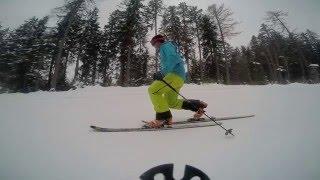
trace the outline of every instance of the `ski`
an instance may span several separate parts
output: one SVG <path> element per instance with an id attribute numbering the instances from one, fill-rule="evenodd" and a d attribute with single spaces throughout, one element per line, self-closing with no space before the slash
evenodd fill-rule
<path id="1" fill-rule="evenodd" d="M 209 122 L 214 122 L 211 119 L 207 118 L 201 118 L 198 120 L 197 120 L 193 118 L 189 118 L 189 119 L 182 121 L 177 121 L 173 122 L 173 125 L 188 124 L 200 123 Z M 256 115 L 245 115 L 241 116 L 237 116 L 221 117 L 211 117 L 216 121 L 221 121 L 230 120 L 246 118 L 254 117 Z M 141 121 L 144 123 L 146 123 L 146 121 Z"/>
<path id="2" fill-rule="evenodd" d="M 193 118 L 190 118 L 184 121 L 177 121 L 172 123 L 175 124 L 184 124 L 197 123 L 210 122 L 214 122 L 211 119 L 207 118 L 202 118 L 198 120 L 197 120 Z M 256 116 L 254 115 L 245 115 L 243 116 L 237 116 L 221 117 L 213 117 L 211 118 L 215 120 L 216 121 L 222 121 L 238 119 L 249 118 Z"/>
<path id="3" fill-rule="evenodd" d="M 177 126 L 173 125 L 172 127 L 154 128 L 147 128 L 143 127 L 139 128 L 106 128 L 95 126 L 90 126 L 94 131 L 101 132 L 131 132 L 148 131 L 158 131 L 171 130 L 182 129 L 195 128 L 206 127 L 215 126 L 218 124 L 188 124 L 186 125 L 181 125 Z M 220 125 L 223 123 L 219 123 Z"/>

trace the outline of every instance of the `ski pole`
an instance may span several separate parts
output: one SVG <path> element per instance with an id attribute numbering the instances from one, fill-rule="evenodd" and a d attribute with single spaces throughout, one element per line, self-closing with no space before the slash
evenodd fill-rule
<path id="1" fill-rule="evenodd" d="M 227 129 L 221 125 L 222 124 L 215 122 L 217 121 L 213 120 L 215 119 L 209 116 L 204 112 L 204 115 L 208 118 L 214 122 L 226 131 L 225 134 L 226 135 L 232 134 L 230 135 L 235 136 L 232 132 L 233 129 Z M 180 93 L 173 88 L 170 84 L 165 81 L 166 80 L 161 79 L 161 81 L 162 81 L 175 92 L 179 95 L 186 100 L 189 100 L 185 97 Z"/>

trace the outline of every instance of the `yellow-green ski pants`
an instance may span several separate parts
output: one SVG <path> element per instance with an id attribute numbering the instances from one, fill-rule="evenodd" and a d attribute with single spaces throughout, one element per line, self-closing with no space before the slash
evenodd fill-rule
<path id="1" fill-rule="evenodd" d="M 181 109 L 182 107 L 183 100 L 182 99 L 178 99 L 178 94 L 174 91 L 162 81 L 156 80 L 149 86 L 148 90 L 149 96 L 156 112 L 156 113 L 160 113 L 164 112 L 169 111 L 170 108 L 175 109 Z M 162 79 L 165 81 L 169 84 L 178 92 L 179 92 L 183 85 L 184 84 L 184 80 L 179 76 L 173 73 L 169 73 Z"/>

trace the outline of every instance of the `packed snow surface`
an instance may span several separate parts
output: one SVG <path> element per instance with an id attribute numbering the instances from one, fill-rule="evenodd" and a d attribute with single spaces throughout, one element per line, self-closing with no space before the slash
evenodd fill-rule
<path id="1" fill-rule="evenodd" d="M 114 128 L 121 127 L 141 127 L 141 120 L 150 120 L 154 118 L 154 113 L 147 92 L 147 87 L 128 88 L 116 87 L 91 87 L 65 92 L 38 92 L 26 94 L 0 94 L 0 180 L 131 180 L 138 179 L 141 174 L 155 166 L 170 163 L 174 164 L 174 179 L 182 179 L 185 165 L 191 165 L 201 170 L 214 180 L 320 180 L 320 174 L 320 93 L 320 86 L 300 84 L 256 86 L 227 86 L 211 84 L 209 85 L 187 85 L 183 87 L 181 93 L 187 97 L 206 101 L 209 105 L 206 112 L 217 117 L 256 114 L 254 118 L 223 121 L 225 127 L 234 129 L 235 137 L 225 136 L 223 130 L 217 126 L 202 128 L 155 132 L 105 133 L 98 133 L 90 130 L 89 125 L 95 125 Z M 192 112 L 173 110 L 173 116 L 176 121 L 183 120 L 192 116 Z M 156 178 L 161 179 L 161 175 Z"/>

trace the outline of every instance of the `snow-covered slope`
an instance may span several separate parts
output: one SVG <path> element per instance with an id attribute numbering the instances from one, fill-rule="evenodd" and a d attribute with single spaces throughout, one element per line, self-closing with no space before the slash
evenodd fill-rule
<path id="1" fill-rule="evenodd" d="M 141 125 L 141 120 L 149 120 L 155 117 L 147 95 L 147 87 L 131 88 L 109 87 L 111 88 L 94 87 L 66 92 L 38 92 L 27 94 L 0 94 L 0 180 L 86 180 L 90 179 L 99 180 L 137 180 L 142 173 L 155 166 L 168 163 L 174 163 L 174 175 L 176 179 L 182 179 L 185 165 L 191 165 L 204 171 L 211 179 L 218 180 L 320 180 L 320 121 L 319 117 L 320 97 L 320 85 L 312 85 L 293 84 L 285 86 L 277 85 L 259 86 L 186 85 L 181 92 L 188 97 L 206 100 L 209 104 L 207 110 L 208 114 L 218 116 L 226 116 L 250 114 L 257 114 L 254 118 L 225 121 L 224 126 L 234 129 L 235 137 L 226 137 L 223 130 L 218 127 L 214 127 L 156 132 L 120 133 L 97 133 L 90 130 L 89 126 L 93 124 L 108 127 L 137 127 Z M 192 112 L 182 111 L 173 111 L 175 120 L 182 120 L 191 116 Z"/>

